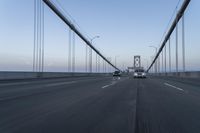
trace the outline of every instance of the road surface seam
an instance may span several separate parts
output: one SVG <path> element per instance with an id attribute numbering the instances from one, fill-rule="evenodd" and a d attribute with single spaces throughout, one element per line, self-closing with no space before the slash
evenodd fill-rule
<path id="1" fill-rule="evenodd" d="M 78 83 L 75 81 L 71 81 L 69 82 L 65 82 L 55 83 L 44 85 L 47 87 L 53 86 L 57 86 L 69 84 Z"/>
<path id="2" fill-rule="evenodd" d="M 4 83 L 0 84 L 0 86 L 6 86 L 19 85 L 29 84 L 29 82 L 22 82 L 18 83 Z"/>
<path id="3" fill-rule="evenodd" d="M 19 85 L 34 84 L 39 84 L 37 83 L 42 84 L 48 84 L 48 82 L 52 82 L 48 80 L 46 81 L 41 81 L 43 80 L 39 81 L 40 80 L 36 81 L 32 81 L 22 82 L 18 82 L 4 83 L 0 83 L 0 86 L 6 86 L 4 87 L 8 86 Z M 90 81 L 99 80 L 99 78 L 94 78 L 96 79 L 93 78 L 91 79 L 80 79 L 76 80 L 76 82 L 79 81 Z M 54 81 L 53 79 L 53 82 L 63 82 L 62 80 L 60 81 L 59 80 L 57 81 L 58 80 Z M 72 81 L 67 81 L 70 82 Z"/>

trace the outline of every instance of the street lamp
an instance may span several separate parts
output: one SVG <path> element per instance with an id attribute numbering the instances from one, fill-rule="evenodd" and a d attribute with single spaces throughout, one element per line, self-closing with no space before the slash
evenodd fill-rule
<path id="1" fill-rule="evenodd" d="M 92 49 L 90 49 L 90 72 L 92 72 Z M 93 40 L 97 38 L 100 38 L 100 36 L 94 36 L 91 40 L 91 44 L 93 44 Z M 97 65 L 97 53 L 96 55 L 96 67 Z"/>
<path id="2" fill-rule="evenodd" d="M 92 44 L 93 40 L 97 38 L 100 38 L 100 36 L 94 36 L 91 40 L 91 44 Z"/>
<path id="3" fill-rule="evenodd" d="M 112 59 L 111 56 L 110 58 L 109 56 L 108 59 L 111 63 Z M 111 69 L 109 65 L 108 70 L 108 72 L 111 72 Z"/>
<path id="4" fill-rule="evenodd" d="M 149 65 L 148 59 L 144 58 L 141 58 L 146 61 L 146 71 L 148 68 L 148 63 Z"/>
<path id="5" fill-rule="evenodd" d="M 155 50 L 155 57 L 157 53 L 157 47 L 153 46 L 148 46 L 154 48 Z M 155 63 L 155 73 L 157 73 L 157 68 L 158 68 L 157 64 L 157 60 Z"/>
<path id="6" fill-rule="evenodd" d="M 117 68 L 117 57 L 119 57 L 119 55 L 118 55 L 116 56 L 115 57 L 115 65 Z"/>

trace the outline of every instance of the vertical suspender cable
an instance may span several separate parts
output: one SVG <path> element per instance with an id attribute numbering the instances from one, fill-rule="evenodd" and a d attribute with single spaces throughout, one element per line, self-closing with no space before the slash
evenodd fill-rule
<path id="1" fill-rule="evenodd" d="M 36 43 L 37 41 L 36 48 L 36 73 L 38 70 L 38 62 L 39 58 L 38 55 L 39 41 L 39 31 L 38 33 L 39 29 L 39 0 L 37 0 L 37 10 L 36 8 L 37 12 L 37 36 Z"/>
<path id="2" fill-rule="evenodd" d="M 69 47 L 68 51 L 69 49 L 68 58 L 68 72 L 71 72 L 71 29 L 69 27 Z"/>
<path id="3" fill-rule="evenodd" d="M 75 33 L 73 32 L 72 36 L 73 34 L 72 39 L 73 39 L 72 46 L 72 53 L 73 51 L 72 56 L 72 71 L 75 72 Z"/>
<path id="4" fill-rule="evenodd" d="M 169 37 L 169 72 L 171 72 L 171 45 L 170 47 L 171 43 L 171 39 Z"/>
<path id="5" fill-rule="evenodd" d="M 107 62 L 105 62 L 105 74 L 107 71 Z"/>
<path id="6" fill-rule="evenodd" d="M 44 70 L 44 4 L 42 1 L 42 73 Z"/>
<path id="7" fill-rule="evenodd" d="M 90 48 L 90 73 L 92 73 L 92 48 Z"/>
<path id="8" fill-rule="evenodd" d="M 185 72 L 185 25 L 184 27 L 185 24 L 184 19 L 184 15 L 183 13 L 182 20 L 182 47 L 183 61 L 183 72 Z"/>
<path id="9" fill-rule="evenodd" d="M 165 44 L 165 73 L 168 71 L 166 71 L 167 59 L 167 54 L 166 56 L 167 52 L 167 46 Z"/>
<path id="10" fill-rule="evenodd" d="M 102 71 L 104 74 L 104 60 L 102 58 Z"/>
<path id="11" fill-rule="evenodd" d="M 35 70 L 35 57 L 36 43 L 36 14 L 37 8 L 37 4 L 36 0 L 34 0 L 34 41 L 33 54 L 33 73 Z"/>
<path id="12" fill-rule="evenodd" d="M 101 62 L 100 61 L 100 57 L 98 55 L 98 64 L 99 62 L 98 67 L 98 72 L 100 72 L 100 68 Z"/>
<path id="13" fill-rule="evenodd" d="M 176 73 L 178 73 L 178 22 L 176 25 Z"/>
<path id="14" fill-rule="evenodd" d="M 161 72 L 160 71 L 160 57 L 158 57 L 157 62 L 157 73 Z M 148 69 L 148 68 L 147 67 L 147 69 Z"/>
<path id="15" fill-rule="evenodd" d="M 163 50 L 162 53 L 162 74 L 164 70 L 164 62 L 163 59 L 164 61 L 163 56 Z"/>
<path id="16" fill-rule="evenodd" d="M 41 47 L 42 41 L 41 43 L 42 39 L 41 40 L 42 36 L 41 32 L 42 30 L 41 31 L 42 22 L 41 24 L 42 16 L 41 14 L 42 10 L 42 5 L 41 7 L 42 1 L 40 0 L 39 3 L 40 7 L 39 5 L 39 72 L 41 72 Z"/>
<path id="17" fill-rule="evenodd" d="M 98 65 L 97 56 L 97 52 L 96 55 L 96 74 L 97 72 L 97 63 Z"/>
<path id="18" fill-rule="evenodd" d="M 86 73 L 88 70 L 88 45 L 84 45 L 86 46 L 86 52 L 85 59 L 86 57 L 85 61 Z"/>

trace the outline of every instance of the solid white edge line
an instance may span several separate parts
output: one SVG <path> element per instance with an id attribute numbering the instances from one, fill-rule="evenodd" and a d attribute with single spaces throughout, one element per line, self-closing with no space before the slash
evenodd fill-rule
<path id="1" fill-rule="evenodd" d="M 174 88 L 181 91 L 185 91 L 184 90 L 178 87 L 172 85 L 168 83 L 164 83 L 164 85 Z"/>
<path id="2" fill-rule="evenodd" d="M 0 86 L 6 86 L 19 85 L 29 84 L 29 82 L 18 82 L 14 83 L 4 83 L 0 84 Z"/>

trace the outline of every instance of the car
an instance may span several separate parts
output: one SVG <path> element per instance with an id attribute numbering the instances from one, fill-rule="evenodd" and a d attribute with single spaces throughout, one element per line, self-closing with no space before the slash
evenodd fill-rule
<path id="1" fill-rule="evenodd" d="M 113 77 L 120 77 L 121 76 L 121 72 L 119 71 L 114 71 L 113 73 Z"/>
<path id="2" fill-rule="evenodd" d="M 136 69 L 134 72 L 133 76 L 135 77 L 133 78 L 146 78 L 146 73 L 144 69 Z"/>

